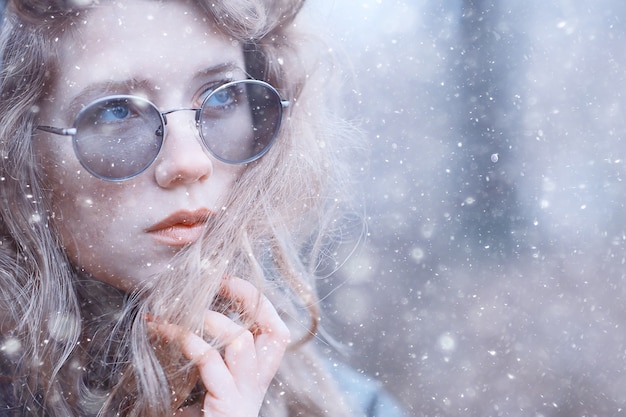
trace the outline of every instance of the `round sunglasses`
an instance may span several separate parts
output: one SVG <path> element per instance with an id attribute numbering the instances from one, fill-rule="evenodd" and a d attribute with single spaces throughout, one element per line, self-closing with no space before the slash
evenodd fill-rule
<path id="1" fill-rule="evenodd" d="M 100 98 L 89 104 L 78 113 L 71 128 L 61 128 L 38 125 L 39 130 L 59 135 L 71 136 L 75 153 L 82 166 L 93 175 L 103 180 L 120 181 L 135 177 L 148 168 L 156 159 L 162 147 L 167 127 L 167 115 L 180 111 L 194 111 L 196 126 L 203 144 L 210 154 L 220 161 L 231 164 L 244 164 L 257 160 L 269 150 L 277 135 L 281 124 L 283 109 L 289 106 L 289 101 L 282 100 L 276 89 L 264 81 L 247 79 L 225 83 L 209 93 L 199 108 L 179 108 L 162 112 L 151 102 L 141 97 L 129 95 L 116 95 Z"/>

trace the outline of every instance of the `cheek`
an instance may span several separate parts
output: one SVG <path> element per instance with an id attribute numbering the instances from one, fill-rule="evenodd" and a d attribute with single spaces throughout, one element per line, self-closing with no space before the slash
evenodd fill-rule
<path id="1" fill-rule="evenodd" d="M 71 262 L 97 279 L 108 283 L 124 290 L 128 289 L 133 277 L 142 277 L 142 281 L 149 275 L 145 270 L 145 264 L 151 261 L 151 256 L 141 239 L 141 231 L 138 205 L 141 199 L 127 192 L 122 192 L 124 188 L 99 184 L 96 189 L 87 185 L 71 191 L 53 192 L 53 204 L 55 212 L 55 223 L 60 234 L 60 239 Z M 113 192 L 108 188 L 118 188 L 119 193 Z"/>
<path id="2" fill-rule="evenodd" d="M 60 235 L 60 241 L 70 261 L 76 266 L 90 272 L 94 270 L 90 253 L 97 242 L 103 242 L 105 228 L 101 216 L 101 209 L 95 206 L 92 197 L 80 194 L 73 190 L 62 189 L 57 186 L 51 191 L 54 223 Z"/>
<path id="3" fill-rule="evenodd" d="M 44 181 L 48 188 L 56 188 L 71 185 L 73 181 L 81 181 L 81 167 L 79 162 L 76 158 L 72 147 L 71 138 L 60 136 L 56 136 L 49 134 L 39 134 L 34 138 L 33 147 L 39 167 L 44 179 Z"/>
<path id="4" fill-rule="evenodd" d="M 92 188 L 81 185 L 81 179 L 82 175 L 78 175 L 74 181 L 67 177 L 63 179 L 52 188 L 51 193 L 54 219 L 62 241 L 67 250 L 69 255 L 80 252 L 84 252 L 95 244 L 103 241 L 107 232 L 111 227 L 111 219 L 116 217 L 116 210 L 110 198 Z"/>
<path id="5" fill-rule="evenodd" d="M 46 135 L 36 140 L 35 150 L 46 190 L 52 205 L 53 217 L 61 230 L 73 229 L 82 225 L 92 224 L 105 217 L 105 213 L 110 213 L 116 208 L 112 202 L 121 200 L 117 184 L 106 184 L 94 177 L 82 168 L 74 153 L 70 137 L 49 137 L 53 135 Z"/>

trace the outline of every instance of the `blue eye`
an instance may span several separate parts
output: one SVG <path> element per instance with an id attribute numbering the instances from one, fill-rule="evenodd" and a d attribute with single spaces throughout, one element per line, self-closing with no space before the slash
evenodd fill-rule
<path id="1" fill-rule="evenodd" d="M 205 104 L 207 106 L 221 107 L 228 106 L 236 102 L 236 92 L 231 88 L 223 88 L 210 94 Z"/>
<path id="2" fill-rule="evenodd" d="M 205 120 L 232 117 L 240 112 L 245 110 L 249 105 L 246 95 L 246 86 L 240 82 L 235 82 L 224 84 L 212 90 L 208 90 L 202 106 L 202 116 Z"/>
<path id="3" fill-rule="evenodd" d="M 229 92 L 225 90 L 222 90 L 212 95 L 212 97 L 213 101 L 220 104 L 224 104 L 228 102 L 231 98 L 232 97 L 228 94 Z"/>
<path id="4" fill-rule="evenodd" d="M 107 105 L 102 107 L 98 115 L 99 119 L 106 122 L 112 122 L 121 120 L 129 117 L 130 113 L 131 112 L 127 103 L 121 102 L 114 103 L 107 103 Z"/>

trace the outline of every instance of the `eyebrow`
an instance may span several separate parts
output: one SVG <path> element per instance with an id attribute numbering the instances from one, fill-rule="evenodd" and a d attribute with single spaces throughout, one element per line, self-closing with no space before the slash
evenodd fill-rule
<path id="1" fill-rule="evenodd" d="M 227 62 L 222 64 L 204 69 L 196 73 L 194 77 L 195 79 L 202 78 L 225 72 L 237 72 L 235 71 L 241 72 L 242 75 L 246 75 L 245 70 L 239 65 L 234 62 Z"/>
<path id="2" fill-rule="evenodd" d="M 132 90 L 149 90 L 155 85 L 147 79 L 140 79 L 133 77 L 123 80 L 109 80 L 93 83 L 82 90 L 75 96 L 71 100 L 68 107 L 69 112 L 74 116 L 84 107 L 93 101 L 107 95 L 120 94 L 124 94 L 128 93 Z M 195 73 L 193 79 L 200 79 L 226 72 L 240 72 L 242 76 L 246 76 L 246 72 L 241 66 L 234 62 L 225 62 L 217 65 L 205 68 Z"/>

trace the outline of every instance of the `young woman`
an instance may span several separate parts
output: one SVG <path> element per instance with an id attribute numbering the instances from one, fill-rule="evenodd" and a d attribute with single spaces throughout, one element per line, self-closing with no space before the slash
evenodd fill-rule
<path id="1" fill-rule="evenodd" d="M 0 80 L 0 313 L 1 337 L 0 416 L 54 416 L 322 416 L 375 415 L 390 404 L 352 375 L 335 371 L 309 341 L 315 333 L 319 317 L 313 274 L 335 218 L 332 211 L 343 196 L 338 146 L 348 139 L 325 106 L 304 38 L 294 20 L 302 4 L 297 0 L 130 0 L 9 0 L 0 36 L 1 75 Z M 358 390 L 361 404 L 343 393 Z"/>

